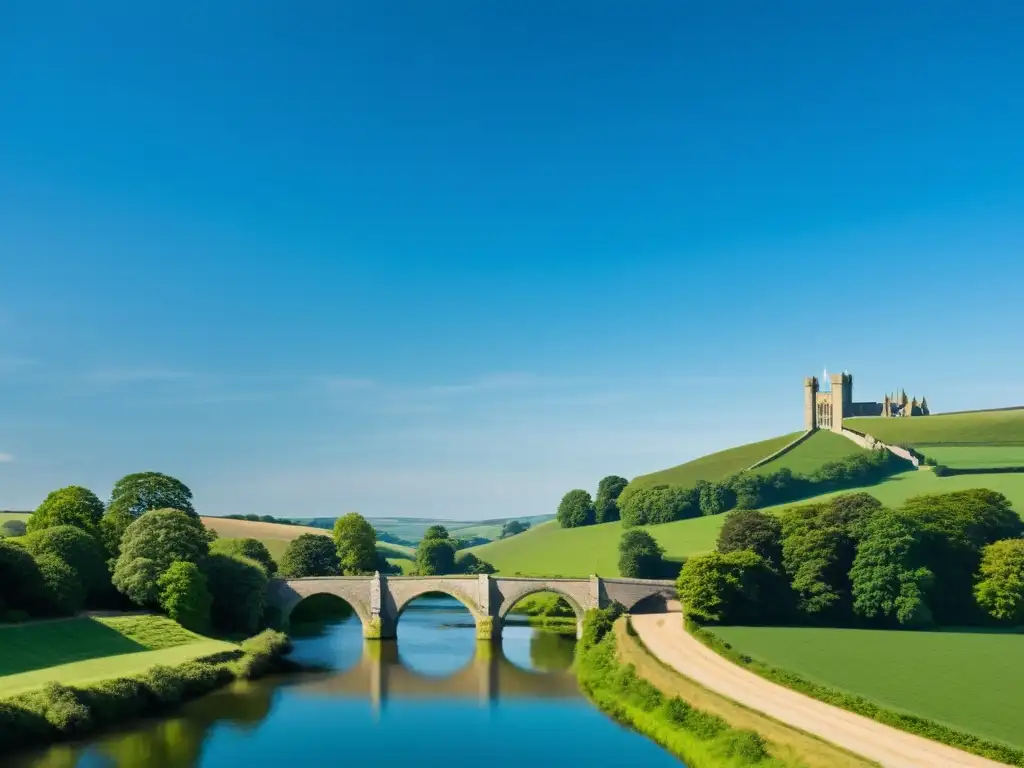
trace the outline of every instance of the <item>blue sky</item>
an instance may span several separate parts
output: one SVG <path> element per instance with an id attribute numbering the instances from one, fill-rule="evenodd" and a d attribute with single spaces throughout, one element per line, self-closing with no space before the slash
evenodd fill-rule
<path id="1" fill-rule="evenodd" d="M 0 508 L 33 508 L 53 487 L 84 483 L 105 498 L 118 476 L 147 468 L 170 472 L 190 484 L 202 513 L 422 515 L 467 518 L 553 512 L 562 493 L 611 473 L 633 476 L 728 446 L 800 429 L 802 376 L 846 368 L 856 374 L 858 398 L 872 400 L 897 385 L 926 395 L 937 411 L 1023 402 L 1024 137 L 1024 9 L 1018 3 L 696 3 L 264 2 L 89 3 L 9 0 L 0 15 L 0 448 Z"/>

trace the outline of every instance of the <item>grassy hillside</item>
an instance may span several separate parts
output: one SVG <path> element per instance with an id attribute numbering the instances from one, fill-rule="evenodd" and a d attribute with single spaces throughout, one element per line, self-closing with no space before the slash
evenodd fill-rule
<path id="1" fill-rule="evenodd" d="M 1024 408 L 998 411 L 983 411 L 921 417 L 889 419 L 878 417 L 844 419 L 844 425 L 855 431 L 869 434 L 887 443 L 917 446 L 952 445 L 1024 445 Z"/>
<path id="2" fill-rule="evenodd" d="M 840 460 L 867 451 L 846 437 L 827 431 L 819 430 L 791 450 L 755 470 L 759 474 L 767 474 L 786 468 L 796 474 L 807 475 L 826 463 Z"/>
<path id="3" fill-rule="evenodd" d="M 26 522 L 31 514 L 30 512 L 13 512 L 5 511 L 0 513 L 0 525 L 10 520 L 14 520 Z"/>
<path id="4" fill-rule="evenodd" d="M 634 478 L 627 487 L 631 489 L 662 484 L 691 487 L 701 480 L 713 481 L 722 479 L 741 471 L 785 446 L 800 436 L 803 432 L 795 432 L 790 434 L 740 446 L 704 456 L 677 466 Z"/>
<path id="5" fill-rule="evenodd" d="M 939 464 L 958 469 L 991 469 L 1009 467 L 1024 467 L 1024 444 L 1020 445 L 980 446 L 968 446 L 958 445 L 920 446 L 916 449 Z"/>
<path id="6" fill-rule="evenodd" d="M 982 737 L 1024 749 L 1024 733 L 1020 718 L 1024 700 L 1024 638 L 1020 634 L 951 631 L 920 632 L 778 627 L 714 627 L 714 633 L 741 652 L 772 665 L 798 673 L 809 680 L 864 697 L 884 707 L 912 713 Z"/>
<path id="7" fill-rule="evenodd" d="M 75 685 L 142 672 L 158 664 L 175 664 L 186 660 L 238 648 L 234 645 L 194 634 L 165 617 L 152 615 L 130 615 L 111 617 L 84 617 L 24 624 L 0 626 L 0 698 L 41 687 L 52 680 Z"/>
<path id="8" fill-rule="evenodd" d="M 498 538 L 504 523 L 513 520 L 518 520 L 536 525 L 554 518 L 554 514 L 545 514 L 471 521 L 465 521 L 425 518 L 389 517 L 375 517 L 367 518 L 377 531 L 395 536 L 406 541 L 417 542 L 421 540 L 427 528 L 433 525 L 444 525 L 452 535 L 463 538 L 479 537 L 494 540 Z M 315 518 L 299 519 L 298 522 L 318 528 L 332 528 L 335 518 Z"/>

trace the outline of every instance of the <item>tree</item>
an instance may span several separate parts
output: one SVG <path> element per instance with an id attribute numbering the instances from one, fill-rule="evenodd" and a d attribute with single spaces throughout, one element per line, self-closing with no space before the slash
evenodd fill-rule
<path id="1" fill-rule="evenodd" d="M 269 578 L 276 574 L 278 566 L 265 544 L 255 538 L 226 538 L 216 540 L 210 543 L 209 548 L 210 553 L 248 558 L 259 563 Z"/>
<path id="2" fill-rule="evenodd" d="M 95 597 L 110 587 L 110 576 L 103 549 L 95 538 L 85 531 L 72 525 L 63 525 L 41 529 L 28 535 L 23 543 L 26 549 L 35 557 L 53 556 L 61 560 L 72 568 L 87 597 Z"/>
<path id="3" fill-rule="evenodd" d="M 337 550 L 342 575 L 356 575 L 374 572 L 377 559 L 376 534 L 372 525 L 362 516 L 353 512 L 340 517 L 335 523 L 333 535 Z"/>
<path id="4" fill-rule="evenodd" d="M 199 566 L 207 581 L 209 591 L 212 596 L 211 619 L 214 628 L 224 633 L 251 635 L 258 630 L 266 599 L 267 578 L 260 564 L 249 559 L 213 554 L 203 559 Z"/>
<path id="5" fill-rule="evenodd" d="M 207 586 L 206 578 L 195 563 L 183 561 L 176 561 L 158 579 L 160 606 L 169 617 L 188 629 L 198 632 L 205 632 L 209 627 L 212 597 Z"/>
<path id="6" fill-rule="evenodd" d="M 873 514 L 866 523 L 863 535 L 858 543 L 855 557 L 850 573 L 854 613 L 865 617 L 894 621 L 903 626 L 920 627 L 931 623 L 932 615 L 926 599 L 933 577 L 932 573 L 920 563 L 920 545 L 912 524 L 889 511 L 883 510 Z"/>
<path id="7" fill-rule="evenodd" d="M 592 525 L 595 520 L 595 514 L 593 502 L 591 496 L 586 490 L 576 489 L 568 492 L 564 495 L 557 509 L 556 518 L 562 528 L 568 528 Z"/>
<path id="8" fill-rule="evenodd" d="M 423 540 L 432 539 L 449 539 L 450 535 L 445 526 L 437 524 L 438 525 L 432 525 L 427 528 L 423 536 Z"/>
<path id="9" fill-rule="evenodd" d="M 84 605 L 86 594 L 86 589 L 75 570 L 65 561 L 53 554 L 47 554 L 35 558 L 36 564 L 42 577 L 45 588 L 48 603 L 59 613 L 69 615 L 77 613 Z"/>
<path id="10" fill-rule="evenodd" d="M 8 538 L 19 537 L 25 535 L 27 531 L 27 527 L 26 523 L 20 520 L 9 520 L 0 525 L 0 538 Z"/>
<path id="11" fill-rule="evenodd" d="M 450 538 L 439 538 L 435 537 L 423 539 L 416 550 L 416 566 L 418 574 L 423 576 L 452 574 L 456 572 L 455 563 L 455 549 L 454 544 Z"/>
<path id="12" fill-rule="evenodd" d="M 599 483 L 594 505 L 595 509 L 595 519 L 597 523 L 611 522 L 620 519 L 620 511 L 618 505 L 618 499 L 628 483 L 624 477 L 611 475 L 603 478 Z"/>
<path id="13" fill-rule="evenodd" d="M 635 529 L 625 531 L 620 539 L 618 568 L 621 575 L 630 578 L 656 578 L 661 575 L 664 566 L 663 561 L 664 550 L 650 534 L 642 530 Z"/>
<path id="14" fill-rule="evenodd" d="M 125 532 L 114 570 L 113 579 L 114 586 L 139 606 L 156 607 L 158 603 L 159 591 L 156 580 L 176 561 L 197 562 L 208 554 L 208 544 L 205 534 L 188 513 L 175 509 L 163 509 L 145 513 L 129 525 Z M 154 573 L 157 577 L 147 583 L 141 578 Z"/>
<path id="15" fill-rule="evenodd" d="M 692 558 L 684 564 L 677 582 L 679 596 L 687 615 L 702 621 L 728 623 L 757 620 L 773 609 L 771 594 L 778 576 L 763 558 L 749 550 L 740 550 L 724 554 L 716 552 Z"/>
<path id="16" fill-rule="evenodd" d="M 530 523 L 517 520 L 512 520 L 504 524 L 498 538 L 503 539 L 523 533 L 530 528 Z"/>
<path id="17" fill-rule="evenodd" d="M 94 534 L 104 513 L 104 505 L 91 490 L 78 486 L 69 486 L 51 492 L 29 518 L 27 526 L 28 532 L 33 532 L 56 526 L 71 525 Z"/>
<path id="18" fill-rule="evenodd" d="M 128 475 L 115 482 L 107 509 L 101 521 L 103 543 L 111 555 L 116 557 L 120 551 L 121 539 L 128 526 L 135 520 L 147 512 L 160 509 L 176 509 L 190 515 L 196 525 L 205 531 L 200 520 L 193 507 L 191 490 L 179 480 L 159 472 L 142 472 Z"/>
<path id="19" fill-rule="evenodd" d="M 471 552 L 462 552 L 457 555 L 454 565 L 454 572 L 472 575 L 485 574 L 491 574 L 496 572 L 496 568 L 488 562 L 481 559 Z"/>
<path id="20" fill-rule="evenodd" d="M 754 551 L 776 568 L 782 565 L 782 524 L 777 516 L 756 510 L 737 509 L 728 513 L 718 536 L 717 550 L 724 554 L 735 551 L 746 550 Z"/>
<path id="21" fill-rule="evenodd" d="M 659 524 L 692 517 L 699 515 L 699 493 L 696 488 L 687 488 L 665 485 L 657 485 L 630 491 L 629 495 L 621 494 L 618 501 L 623 527 Z"/>
<path id="22" fill-rule="evenodd" d="M 729 483 L 716 483 L 703 481 L 697 484 L 700 510 L 702 515 L 707 516 L 721 514 L 736 506 L 736 495 Z"/>
<path id="23" fill-rule="evenodd" d="M 988 615 L 997 620 L 1014 624 L 1024 623 L 1024 539 L 1016 538 L 998 541 L 988 545 L 982 551 L 982 558 L 974 591 L 978 604 Z"/>
<path id="24" fill-rule="evenodd" d="M 336 546 L 332 539 L 324 535 L 316 534 L 303 534 L 290 542 L 281 560 L 280 575 L 291 578 L 301 578 L 319 576 L 332 576 L 340 574 L 339 560 Z"/>
<path id="25" fill-rule="evenodd" d="M 32 614 L 38 614 L 40 603 L 45 600 L 46 590 L 38 565 L 26 549 L 16 544 L 0 541 L 0 612 L 7 610 L 17 610 Z"/>

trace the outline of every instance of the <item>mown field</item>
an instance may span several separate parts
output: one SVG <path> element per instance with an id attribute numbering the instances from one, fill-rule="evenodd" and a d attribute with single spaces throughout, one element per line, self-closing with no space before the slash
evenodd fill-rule
<path id="1" fill-rule="evenodd" d="M 887 708 L 909 712 L 976 735 L 1024 749 L 1024 729 L 1021 718 L 1024 707 L 1024 634 L 953 631 L 920 632 L 780 627 L 714 627 L 714 633 L 743 653 L 782 669 L 793 671 L 809 680 L 861 696 Z"/>
<path id="2" fill-rule="evenodd" d="M 760 474 L 768 474 L 785 468 L 791 470 L 794 474 L 809 475 L 823 464 L 840 460 L 867 451 L 847 438 L 829 431 L 817 431 L 797 446 L 781 456 L 754 470 Z"/>
<path id="3" fill-rule="evenodd" d="M 130 615 L 105 617 L 85 617 L 0 626 L 0 698 L 40 687 L 51 681 L 75 685 L 142 672 L 158 664 L 175 664 L 186 660 L 237 648 L 231 644 L 192 633 L 166 617 L 151 615 Z"/>
<path id="4" fill-rule="evenodd" d="M 995 411 L 982 411 L 922 417 L 888 419 L 879 417 L 868 417 L 845 419 L 844 425 L 855 431 L 869 434 L 887 443 L 917 446 L 950 444 L 957 445 L 1024 445 L 1024 408 L 1011 410 Z"/>
<path id="5" fill-rule="evenodd" d="M 704 456 L 677 466 L 633 478 L 627 488 L 637 488 L 663 484 L 691 487 L 701 480 L 720 480 L 741 471 L 785 446 L 800 436 L 803 432 L 795 432 L 790 434 L 740 446 Z"/>

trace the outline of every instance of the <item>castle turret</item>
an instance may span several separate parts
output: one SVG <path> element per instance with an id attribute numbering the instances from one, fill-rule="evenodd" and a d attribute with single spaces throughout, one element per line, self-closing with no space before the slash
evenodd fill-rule
<path id="1" fill-rule="evenodd" d="M 809 431 L 817 428 L 816 409 L 816 398 L 819 386 L 817 378 L 813 377 L 807 377 L 804 381 L 804 412 L 805 430 Z"/>
<path id="2" fill-rule="evenodd" d="M 831 423 L 831 430 L 834 432 L 841 432 L 844 413 L 844 407 L 847 401 L 847 397 L 846 392 L 848 383 L 848 376 L 845 374 L 833 374 L 830 378 L 832 414 Z"/>

